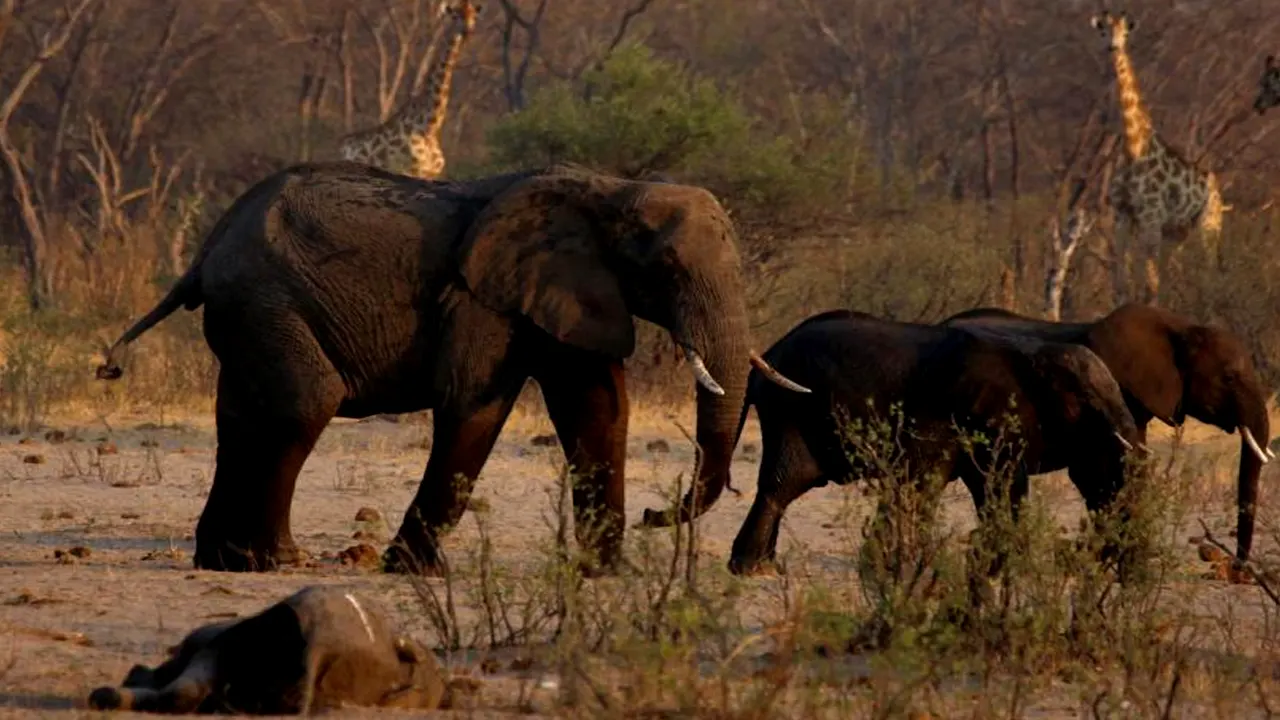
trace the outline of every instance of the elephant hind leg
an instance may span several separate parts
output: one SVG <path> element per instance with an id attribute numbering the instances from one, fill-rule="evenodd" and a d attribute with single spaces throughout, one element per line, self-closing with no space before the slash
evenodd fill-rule
<path id="1" fill-rule="evenodd" d="M 264 571 L 300 559 L 290 531 L 291 504 L 298 475 L 312 448 L 345 396 L 344 384 L 313 339 L 295 332 L 291 343 L 255 343 L 252 338 L 239 338 L 235 354 L 222 352 L 216 401 L 217 447 L 214 481 L 196 530 L 195 567 L 229 571 Z"/>

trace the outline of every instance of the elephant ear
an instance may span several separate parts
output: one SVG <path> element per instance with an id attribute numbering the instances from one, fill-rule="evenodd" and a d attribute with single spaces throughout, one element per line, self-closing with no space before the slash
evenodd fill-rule
<path id="1" fill-rule="evenodd" d="M 1079 360 L 1072 352 L 1072 347 L 1054 343 L 1039 346 L 1031 352 L 1030 359 L 1038 377 L 1045 383 L 1048 393 L 1039 395 L 1043 401 L 1052 403 L 1058 413 L 1058 417 L 1068 425 L 1074 424 L 1081 414 L 1083 383 L 1079 373 Z"/>
<path id="2" fill-rule="evenodd" d="M 1104 362 L 1126 395 L 1163 422 L 1174 425 L 1181 424 L 1183 417 L 1182 407 L 1185 379 L 1181 370 L 1185 361 L 1185 344 L 1166 328 L 1134 312 L 1125 313 L 1123 308 L 1095 324 L 1089 335 L 1089 346 Z"/>
<path id="3" fill-rule="evenodd" d="M 628 357 L 634 350 L 635 325 L 617 277 L 604 261 L 600 213 L 618 213 L 601 194 L 592 192 L 588 179 L 545 176 L 529 179 L 504 192 L 487 205 L 469 229 L 459 250 L 459 269 L 468 288 L 482 304 L 501 314 L 521 314 L 558 340 L 583 349 L 600 352 L 618 359 Z"/>

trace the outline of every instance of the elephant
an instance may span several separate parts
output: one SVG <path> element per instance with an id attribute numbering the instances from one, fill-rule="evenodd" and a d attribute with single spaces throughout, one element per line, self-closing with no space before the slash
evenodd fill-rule
<path id="1" fill-rule="evenodd" d="M 439 538 L 464 512 L 474 483 L 527 379 L 536 379 L 567 460 L 577 471 L 573 497 L 576 537 L 595 558 L 585 569 L 611 573 L 618 565 L 622 540 L 628 403 L 622 363 L 635 349 L 635 317 L 665 328 L 687 359 L 696 381 L 696 436 L 703 458 L 686 502 L 713 500 L 728 481 L 737 414 L 751 367 L 798 393 L 808 390 L 778 375 L 752 350 L 735 231 L 726 211 L 709 191 L 693 186 L 625 180 L 569 164 L 463 181 L 425 181 L 350 162 L 300 164 L 275 172 L 244 192 L 216 222 L 189 268 L 159 303 L 109 348 L 96 376 L 108 380 L 121 376 L 120 357 L 134 340 L 178 309 L 203 307 L 203 337 L 218 360 L 215 477 L 196 529 L 195 567 L 236 571 L 270 569 L 301 557 L 291 534 L 290 508 L 298 472 L 330 418 L 433 410 L 433 444 L 422 482 L 382 560 L 388 572 L 440 573 Z"/>
<path id="2" fill-rule="evenodd" d="M 813 390 L 810 395 L 780 394 L 752 373 L 739 422 L 739 433 L 753 404 L 760 420 L 763 447 L 756 496 L 732 546 L 729 568 L 733 574 L 752 574 L 774 564 L 781 520 L 788 505 L 809 490 L 831 483 L 844 484 L 878 470 L 849 453 L 841 419 L 889 419 L 891 405 L 899 402 L 903 418 L 911 425 L 902 431 L 901 451 L 915 478 L 934 471 L 947 483 L 958 475 L 969 489 L 980 518 L 987 517 L 987 477 L 992 467 L 995 443 L 966 445 L 964 436 L 997 431 L 1015 417 L 1022 447 L 1008 493 L 1015 512 L 1028 487 L 1028 476 L 1066 468 L 1091 511 L 1109 505 L 1123 485 L 1126 453 L 1139 445 L 1140 435 L 1119 388 L 1103 362 L 1084 346 L 1023 338 L 1000 342 L 962 329 L 887 320 L 848 310 L 833 310 L 804 319 L 766 351 L 763 358 L 779 372 Z"/>
<path id="3" fill-rule="evenodd" d="M 307 586 L 249 618 L 216 622 L 195 629 L 169 651 L 169 659 L 154 668 L 135 664 L 119 687 L 99 687 L 90 694 L 87 705 L 94 709 L 180 714 L 191 713 L 298 714 L 346 705 L 432 710 L 440 706 L 447 692 L 435 655 L 413 639 L 396 631 L 383 609 L 341 586 Z"/>
<path id="4" fill-rule="evenodd" d="M 1063 323 L 1038 320 L 996 308 L 978 308 L 959 313 L 941 322 L 951 326 L 1018 334 L 1058 342 L 1070 342 L 1088 347 L 1104 361 L 1116 379 L 1144 439 L 1149 422 L 1154 417 L 1171 426 L 1180 426 L 1188 416 L 1231 433 L 1238 430 L 1242 436 L 1237 485 L 1237 560 L 1248 561 L 1253 541 L 1259 478 L 1262 466 L 1275 456 L 1268 446 L 1270 437 L 1267 397 L 1247 349 L 1237 337 L 1224 329 L 1200 324 L 1167 310 L 1130 302 L 1091 322 Z"/>

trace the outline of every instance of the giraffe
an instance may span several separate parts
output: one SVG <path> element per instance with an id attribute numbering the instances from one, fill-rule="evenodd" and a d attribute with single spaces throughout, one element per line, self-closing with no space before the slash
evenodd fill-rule
<path id="1" fill-rule="evenodd" d="M 432 66 L 426 86 L 418 96 L 410 99 L 391 117 L 379 126 L 347 135 L 340 139 L 340 153 L 343 159 L 377 166 L 387 170 L 430 180 L 443 174 L 446 162 L 438 140 L 445 118 L 453 74 L 462 46 L 475 28 L 476 9 L 469 0 L 461 0 L 460 5 L 448 7 L 453 19 L 448 46 Z"/>
<path id="2" fill-rule="evenodd" d="M 1116 88 L 1124 126 L 1124 151 L 1126 162 L 1113 177 L 1109 199 L 1120 225 L 1126 226 L 1145 245 L 1146 301 L 1154 303 L 1159 289 L 1159 257 L 1163 245 L 1179 246 L 1197 225 L 1207 242 L 1215 242 L 1221 231 L 1224 213 L 1231 208 L 1223 202 L 1216 174 L 1196 167 L 1155 133 L 1151 117 L 1143 102 L 1138 83 L 1128 52 L 1127 40 L 1137 24 L 1123 12 L 1115 14 L 1105 11 L 1092 17 L 1091 23 L 1107 42 L 1114 67 Z"/>
<path id="3" fill-rule="evenodd" d="M 1269 55 L 1265 58 L 1263 73 L 1259 81 L 1259 93 L 1253 107 L 1260 116 L 1267 110 L 1280 104 L 1280 66 L 1277 66 L 1275 55 Z"/>

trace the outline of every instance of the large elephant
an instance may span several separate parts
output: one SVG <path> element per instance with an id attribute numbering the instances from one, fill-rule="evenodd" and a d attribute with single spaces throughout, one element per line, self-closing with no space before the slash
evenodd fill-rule
<path id="1" fill-rule="evenodd" d="M 1226 330 L 1197 323 L 1169 311 L 1131 302 L 1092 322 L 1062 323 L 1037 320 L 994 308 L 979 308 L 959 313 L 943 321 L 947 325 L 996 331 L 1084 345 L 1104 360 L 1124 392 L 1125 399 L 1143 435 L 1152 417 L 1172 426 L 1180 426 L 1187 416 L 1229 432 L 1241 431 L 1241 448 L 1238 474 L 1237 557 L 1247 561 L 1252 547 L 1259 477 L 1262 465 L 1274 456 L 1269 447 L 1269 418 L 1266 406 L 1267 398 L 1248 352 L 1240 340 Z"/>
<path id="2" fill-rule="evenodd" d="M 964 447 L 961 432 L 993 434 L 1015 417 L 1022 451 L 1011 481 L 1010 499 L 1015 509 L 1027 490 L 1027 476 L 1067 468 L 1090 510 L 1103 507 L 1112 501 L 1124 481 L 1124 454 L 1141 440 L 1138 430 L 1107 367 L 1088 349 L 1073 344 L 1043 342 L 1027 338 L 999 342 L 960 329 L 890 321 L 855 312 L 836 310 L 813 316 L 799 323 L 763 355 L 776 370 L 814 390 L 811 395 L 777 393 L 753 373 L 740 419 L 739 432 L 751 404 L 758 410 L 763 446 L 757 494 L 733 544 L 729 568 L 736 574 L 751 573 L 774 560 L 781 519 L 787 506 L 807 491 L 833 482 L 843 484 L 877 470 L 849 451 L 843 420 L 891 420 L 891 406 L 898 402 L 908 426 L 901 434 L 903 458 L 914 474 L 936 472 L 948 481 L 959 475 L 970 491 L 980 517 L 985 517 L 986 482 L 991 470 L 993 444 Z"/>
<path id="3" fill-rule="evenodd" d="M 129 343 L 177 309 L 204 306 L 204 336 L 220 364 L 216 398 L 217 450 L 214 481 L 196 530 L 196 567 L 229 570 L 266 569 L 299 556 L 290 529 L 290 507 L 298 472 L 330 418 L 434 409 L 434 442 L 422 482 L 384 559 L 389 571 L 439 571 L 438 536 L 460 519 L 474 484 L 527 378 L 536 378 L 566 456 L 579 471 L 573 494 L 577 535 L 606 571 L 618 561 L 624 524 L 624 478 L 628 404 L 621 362 L 634 350 L 635 316 L 663 326 L 685 353 L 698 382 L 696 438 L 704 453 L 694 490 L 713 500 L 727 482 L 737 419 L 751 364 L 784 383 L 751 349 L 734 229 L 713 195 L 698 187 L 628 181 L 569 166 L 456 182 L 426 182 L 349 162 L 297 165 L 269 176 L 242 194 L 218 221 L 189 269 L 161 302 L 113 345 L 98 377 L 119 377 L 118 357 Z"/>

